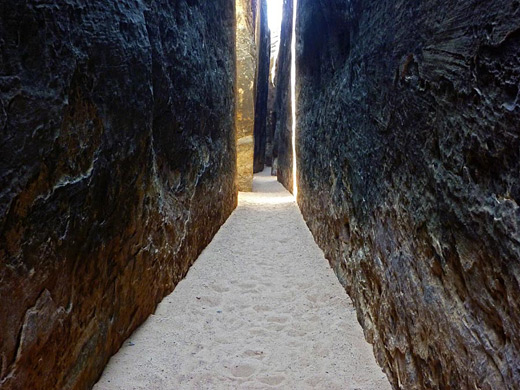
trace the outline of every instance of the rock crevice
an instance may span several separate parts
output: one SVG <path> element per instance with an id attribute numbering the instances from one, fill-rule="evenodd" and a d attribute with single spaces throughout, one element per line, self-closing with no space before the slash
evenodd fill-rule
<path id="1" fill-rule="evenodd" d="M 293 0 L 284 0 L 283 5 L 283 16 L 280 37 L 280 45 L 277 63 L 276 74 L 276 89 L 274 107 L 276 115 L 274 126 L 273 162 L 278 180 L 291 192 L 293 191 L 293 175 L 292 136 L 291 63 L 291 45 L 293 30 Z"/>
<path id="2" fill-rule="evenodd" d="M 252 0 L 236 0 L 236 6 L 237 28 L 236 32 L 237 82 L 236 98 L 237 102 L 236 113 L 237 148 L 237 178 L 239 191 L 252 191 L 254 154 L 255 92 L 254 86 L 256 78 L 257 60 L 255 38 L 255 24 L 253 18 Z"/>
<path id="3" fill-rule="evenodd" d="M 256 23 L 257 59 L 258 57 L 255 90 L 256 95 L 255 108 L 254 135 L 254 172 L 257 173 L 263 171 L 265 164 L 265 159 L 267 136 L 268 97 L 269 93 L 270 50 L 271 49 L 270 38 L 270 32 L 268 24 L 267 4 L 266 0 L 259 0 L 257 4 L 258 8 L 256 15 Z"/>

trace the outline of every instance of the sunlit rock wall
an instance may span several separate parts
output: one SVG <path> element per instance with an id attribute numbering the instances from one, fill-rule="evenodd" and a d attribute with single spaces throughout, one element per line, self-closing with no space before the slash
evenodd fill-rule
<path id="1" fill-rule="evenodd" d="M 256 39 L 257 49 L 257 67 L 255 112 L 254 135 L 254 173 L 264 170 L 265 159 L 267 123 L 267 118 L 268 112 L 267 108 L 269 85 L 270 53 L 270 33 L 268 25 L 267 12 L 267 4 L 266 0 L 258 0 L 257 23 L 256 31 L 257 33 Z"/>
<path id="2" fill-rule="evenodd" d="M 88 389 L 95 382 L 111 354 L 117 351 L 124 339 L 149 315 L 165 294 L 172 290 L 236 205 L 234 98 L 235 61 L 234 0 L 190 1 L 73 0 L 52 2 L 14 0 L 1 2 L 0 13 L 0 389 Z"/>
<path id="3" fill-rule="evenodd" d="M 237 161 L 237 179 L 239 191 L 251 191 L 253 178 L 254 145 L 255 99 L 254 89 L 256 73 L 256 52 L 252 4 L 251 0 L 236 0 L 236 16 L 237 20 L 236 35 L 237 76 L 236 99 L 236 103 Z"/>
<path id="4" fill-rule="evenodd" d="M 298 157 L 299 203 L 306 221 L 356 305 L 360 321 L 380 363 L 396 389 L 520 389 L 520 143 L 520 2 L 516 0 L 421 1 L 417 2 L 370 0 L 300 0 L 298 10 Z"/>
<path id="5" fill-rule="evenodd" d="M 291 45 L 293 25 L 293 0 L 283 0 L 283 16 L 280 37 L 280 46 L 277 64 L 276 75 L 276 93 L 274 105 L 274 109 L 276 113 L 274 134 L 273 157 L 273 163 L 276 170 L 278 181 L 282 183 L 291 193 L 293 189 L 293 169 L 292 146 L 292 128 L 291 95 Z"/>

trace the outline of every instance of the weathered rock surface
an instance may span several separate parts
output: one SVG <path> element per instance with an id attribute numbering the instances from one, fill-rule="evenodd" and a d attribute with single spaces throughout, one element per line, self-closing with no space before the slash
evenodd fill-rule
<path id="1" fill-rule="evenodd" d="M 237 70 L 236 104 L 237 160 L 237 182 L 239 191 L 252 191 L 254 151 L 255 95 L 254 91 L 256 72 L 256 48 L 255 41 L 253 13 L 251 0 L 236 0 L 236 52 L 237 60 L 236 64 Z"/>
<path id="2" fill-rule="evenodd" d="M 269 86 L 270 52 L 271 48 L 270 43 L 270 34 L 267 16 L 267 4 L 266 0 L 259 0 L 258 5 L 259 9 L 256 13 L 256 26 L 257 61 L 257 72 L 255 88 L 256 92 L 254 134 L 254 173 L 263 171 L 265 162 L 267 114 L 267 106 Z"/>
<path id="3" fill-rule="evenodd" d="M 266 130 L 265 165 L 272 168 L 273 162 L 273 156 L 274 138 L 276 122 L 275 102 L 276 100 L 276 80 L 275 80 L 280 37 L 280 29 L 275 26 L 274 31 L 270 29 L 270 41 L 271 45 L 270 54 L 269 78 L 267 107 Z"/>
<path id="4" fill-rule="evenodd" d="M 98 377 L 112 352 L 150 314 L 163 296 L 170 292 L 236 205 L 234 110 L 234 4 L 233 0 L 193 1 L 85 1 L 49 2 L 29 1 L 2 1 L 0 8 L 0 213 L 0 383 L 1 389 L 88 389 Z"/>
<path id="5" fill-rule="evenodd" d="M 274 106 L 276 97 L 276 87 L 274 83 L 270 79 L 268 90 L 267 112 L 266 133 L 266 142 L 264 164 L 270 167 L 272 166 L 273 158 L 273 153 L 274 137 L 276 121 L 276 114 Z"/>
<path id="6" fill-rule="evenodd" d="M 280 45 L 277 64 L 276 75 L 276 94 L 274 106 L 274 110 L 276 114 L 275 123 L 273 151 L 273 163 L 276 173 L 279 182 L 283 184 L 290 192 L 293 192 L 293 168 L 292 145 L 291 81 L 291 45 L 293 25 L 293 0 L 284 0 L 283 5 L 283 14 L 280 37 Z"/>
<path id="7" fill-rule="evenodd" d="M 298 159 L 299 203 L 309 227 L 354 301 L 368 340 L 374 343 L 375 354 L 395 389 L 520 389 L 520 135 L 520 1 L 503 0 L 483 2 L 477 0 L 412 2 L 371 0 L 335 1 L 300 0 L 298 8 Z M 278 146 L 279 161 L 284 151 Z"/>

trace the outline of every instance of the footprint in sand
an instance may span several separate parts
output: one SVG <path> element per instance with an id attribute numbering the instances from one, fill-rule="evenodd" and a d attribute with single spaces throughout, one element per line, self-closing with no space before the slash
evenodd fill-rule
<path id="1" fill-rule="evenodd" d="M 305 289 L 305 290 L 310 288 L 314 286 L 314 283 L 310 282 L 302 282 L 297 284 L 297 285 L 299 288 L 300 289 Z"/>
<path id="2" fill-rule="evenodd" d="M 307 335 L 307 331 L 306 331 L 302 329 L 292 329 L 286 332 L 289 337 L 299 338 L 303 337 Z"/>
<path id="3" fill-rule="evenodd" d="M 244 351 L 242 354 L 242 356 L 249 357 L 259 360 L 263 360 L 265 358 L 265 354 L 263 351 L 259 350 L 252 350 L 251 349 Z"/>
<path id="4" fill-rule="evenodd" d="M 276 375 L 274 376 L 269 376 L 259 377 L 258 379 L 261 383 L 269 385 L 274 386 L 278 385 L 285 381 L 285 377 L 280 375 Z"/>
<path id="5" fill-rule="evenodd" d="M 272 310 L 271 307 L 264 305 L 256 305 L 252 307 L 255 311 L 260 313 L 270 311 Z"/>
<path id="6" fill-rule="evenodd" d="M 255 283 L 241 283 L 237 285 L 243 290 L 246 290 L 246 292 L 250 292 L 250 291 L 255 289 L 257 286 L 257 284 Z"/>
<path id="7" fill-rule="evenodd" d="M 239 365 L 235 365 L 232 367 L 230 369 L 232 375 L 239 378 L 243 378 L 251 376 L 256 370 L 256 368 L 250 365 L 246 364 L 243 364 Z"/>
<path id="8" fill-rule="evenodd" d="M 202 297 L 197 297 L 198 300 L 203 306 L 208 307 L 214 307 L 220 305 L 220 304 L 222 300 L 219 296 L 200 296 Z"/>
<path id="9" fill-rule="evenodd" d="M 285 329 L 286 328 L 286 324 L 274 323 L 269 323 L 267 326 L 267 327 L 270 331 L 274 331 L 279 332 Z"/>
<path id="10" fill-rule="evenodd" d="M 311 323 L 315 324 L 318 323 L 322 323 L 323 319 L 323 318 L 314 314 L 309 315 L 309 314 L 305 315 L 304 315 L 300 318 L 303 320 L 307 323 Z"/>
<path id="11" fill-rule="evenodd" d="M 220 285 L 211 285 L 210 287 L 216 292 L 221 293 L 228 292 L 230 289 L 228 287 Z"/>
<path id="12" fill-rule="evenodd" d="M 255 327 L 249 329 L 249 333 L 254 336 L 256 336 L 265 337 L 269 335 L 269 331 L 268 330 L 264 328 Z"/>
<path id="13" fill-rule="evenodd" d="M 327 346 L 321 345 L 315 345 L 312 350 L 313 350 L 313 356 L 317 357 L 321 357 L 325 358 L 329 356 L 330 350 Z"/>
<path id="14" fill-rule="evenodd" d="M 306 297 L 310 302 L 315 303 L 318 301 L 318 296 L 314 295 L 307 295 Z"/>
<path id="15" fill-rule="evenodd" d="M 277 316 L 270 316 L 272 317 L 267 317 L 267 321 L 271 323 L 276 323 L 283 324 L 287 322 L 288 320 L 288 318 L 287 317 Z"/>
<path id="16" fill-rule="evenodd" d="M 226 337 L 217 337 L 214 339 L 215 343 L 216 343 L 220 345 L 228 345 L 232 344 L 232 340 Z"/>

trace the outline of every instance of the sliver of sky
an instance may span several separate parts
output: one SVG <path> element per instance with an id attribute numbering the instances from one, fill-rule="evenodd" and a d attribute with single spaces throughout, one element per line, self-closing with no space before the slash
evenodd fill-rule
<path id="1" fill-rule="evenodd" d="M 268 14 L 268 23 L 271 34 L 271 60 L 272 64 L 275 64 L 277 60 L 279 50 L 280 38 L 280 34 L 283 11 L 283 0 L 267 0 Z M 275 78 L 276 70 L 276 66 L 271 66 L 271 73 L 270 78 L 272 82 Z"/>
<path id="2" fill-rule="evenodd" d="M 268 21 L 269 27 L 271 31 L 279 31 L 280 29 L 282 18 L 283 0 L 267 0 L 268 12 Z"/>

